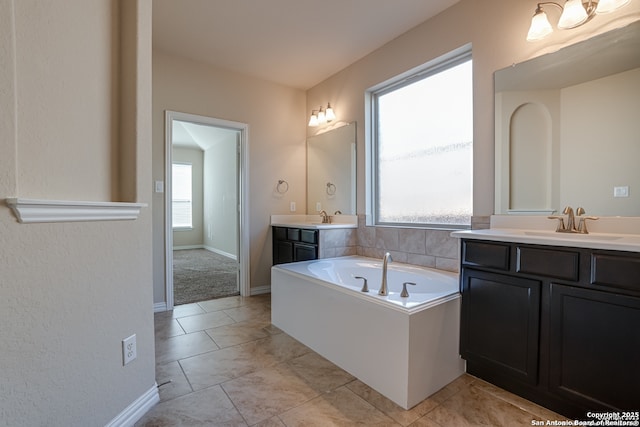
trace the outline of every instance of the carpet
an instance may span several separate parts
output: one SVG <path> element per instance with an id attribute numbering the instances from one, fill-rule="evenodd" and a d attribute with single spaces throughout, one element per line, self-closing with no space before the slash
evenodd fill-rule
<path id="1" fill-rule="evenodd" d="M 237 262 L 229 258 L 204 249 L 192 249 L 188 250 L 174 250 L 173 255 L 174 299 L 174 305 L 179 305 L 235 295 L 239 295 L 237 280 Z"/>

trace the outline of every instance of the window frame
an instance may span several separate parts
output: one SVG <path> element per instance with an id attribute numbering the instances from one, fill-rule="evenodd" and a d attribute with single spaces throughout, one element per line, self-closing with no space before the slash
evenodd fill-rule
<path id="1" fill-rule="evenodd" d="M 367 169 L 365 186 L 366 190 L 366 225 L 387 227 L 462 230 L 471 228 L 471 216 L 468 224 L 415 223 L 393 222 L 384 222 L 379 220 L 379 169 L 378 158 L 379 150 L 377 129 L 379 120 L 378 115 L 378 97 L 402 88 L 466 62 L 473 61 L 471 43 L 461 47 L 370 88 L 365 93 L 365 168 Z M 472 195 L 471 208 L 473 212 L 473 170 L 471 188 Z"/>
<path id="2" fill-rule="evenodd" d="M 193 163 L 189 162 L 173 161 L 172 164 L 172 185 L 171 189 L 172 191 L 171 195 L 172 211 L 171 209 L 172 215 L 171 222 L 172 226 L 172 230 L 177 231 L 186 231 L 193 230 Z M 191 188 L 191 196 L 189 201 L 191 206 L 190 225 L 180 225 L 178 226 L 174 225 L 174 220 L 173 216 L 176 209 L 174 204 L 173 191 L 175 187 L 175 181 L 173 178 L 173 166 L 177 165 L 190 166 Z"/>

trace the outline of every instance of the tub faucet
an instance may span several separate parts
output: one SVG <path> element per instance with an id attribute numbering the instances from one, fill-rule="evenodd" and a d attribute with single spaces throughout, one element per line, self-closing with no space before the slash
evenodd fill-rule
<path id="1" fill-rule="evenodd" d="M 382 296 L 387 296 L 388 294 L 387 279 L 387 267 L 388 263 L 393 261 L 393 260 L 390 253 L 386 252 L 383 258 L 382 277 L 381 287 L 378 293 L 378 294 Z"/>

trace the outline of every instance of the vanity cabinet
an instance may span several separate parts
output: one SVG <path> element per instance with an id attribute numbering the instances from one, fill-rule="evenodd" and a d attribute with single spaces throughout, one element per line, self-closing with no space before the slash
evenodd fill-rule
<path id="1" fill-rule="evenodd" d="M 273 236 L 273 265 L 292 262 L 318 259 L 318 230 L 284 227 L 272 226 Z"/>
<path id="2" fill-rule="evenodd" d="M 461 285 L 462 299 L 460 353 L 467 362 L 468 372 L 574 419 L 586 419 L 587 411 L 610 411 L 639 410 L 640 403 L 640 253 L 463 239 L 461 247 Z"/>

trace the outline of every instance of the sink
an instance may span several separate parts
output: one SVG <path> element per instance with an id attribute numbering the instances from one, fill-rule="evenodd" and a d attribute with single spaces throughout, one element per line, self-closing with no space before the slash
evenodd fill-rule
<path id="1" fill-rule="evenodd" d="M 591 234 L 569 233 L 556 232 L 534 231 L 525 231 L 524 233 L 525 235 L 551 238 L 573 240 L 578 239 L 588 241 L 613 241 L 618 240 L 622 238 L 622 236 L 607 235 L 599 234 Z"/>

